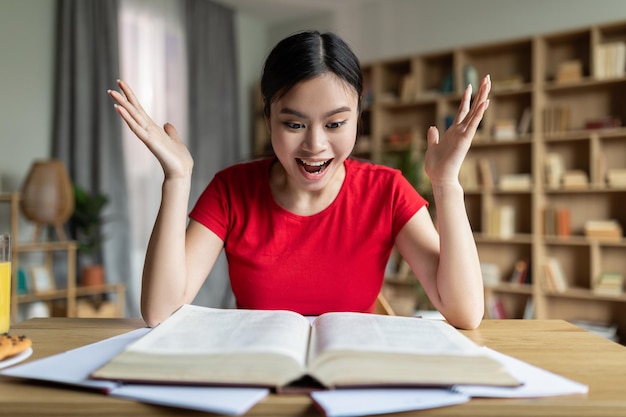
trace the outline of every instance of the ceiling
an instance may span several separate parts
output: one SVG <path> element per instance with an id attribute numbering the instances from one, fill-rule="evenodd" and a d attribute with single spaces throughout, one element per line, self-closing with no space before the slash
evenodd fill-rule
<path id="1" fill-rule="evenodd" d="M 318 14 L 331 11 L 369 1 L 371 0 L 213 0 L 231 7 L 237 11 L 271 24 L 297 19 L 304 18 Z"/>

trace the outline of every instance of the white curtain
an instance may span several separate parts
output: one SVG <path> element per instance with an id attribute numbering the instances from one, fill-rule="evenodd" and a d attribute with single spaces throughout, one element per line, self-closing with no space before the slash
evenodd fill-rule
<path id="1" fill-rule="evenodd" d="M 121 78 L 130 84 L 147 112 L 157 124 L 172 122 L 185 141 L 188 131 L 187 66 L 184 24 L 184 3 L 170 0 L 121 0 L 119 11 L 119 41 Z M 145 146 L 128 128 L 124 127 L 123 137 L 131 227 L 131 278 L 128 283 L 127 290 L 131 308 L 130 315 L 138 316 L 142 269 L 149 238 L 160 203 L 163 175 L 162 170 L 156 159 Z"/>

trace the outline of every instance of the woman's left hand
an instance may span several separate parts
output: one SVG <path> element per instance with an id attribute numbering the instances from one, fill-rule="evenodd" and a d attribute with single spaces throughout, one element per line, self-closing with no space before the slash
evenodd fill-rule
<path id="1" fill-rule="evenodd" d="M 491 86 L 490 76 L 486 75 L 483 79 L 473 102 L 470 107 L 472 92 L 470 84 L 464 92 L 458 112 L 452 124 L 440 139 L 438 130 L 435 126 L 430 127 L 427 133 L 427 148 L 425 156 L 425 171 L 433 184 L 442 184 L 451 182 L 458 183 L 458 178 L 461 165 L 467 153 L 480 122 L 489 104 L 488 96 Z"/>

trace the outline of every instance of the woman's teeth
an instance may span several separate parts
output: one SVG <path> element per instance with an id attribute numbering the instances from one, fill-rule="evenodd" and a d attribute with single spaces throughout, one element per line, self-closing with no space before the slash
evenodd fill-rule
<path id="1" fill-rule="evenodd" d="M 298 164 L 302 166 L 307 173 L 318 174 L 324 171 L 324 169 L 331 163 L 332 159 L 324 161 L 310 162 L 306 162 L 300 159 L 297 159 Z"/>

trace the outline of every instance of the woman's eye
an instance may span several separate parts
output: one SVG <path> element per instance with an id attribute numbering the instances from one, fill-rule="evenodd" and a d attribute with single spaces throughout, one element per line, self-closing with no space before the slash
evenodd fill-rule
<path id="1" fill-rule="evenodd" d="M 300 123 L 296 123 L 286 122 L 285 124 L 288 128 L 293 129 L 295 130 L 304 128 L 304 125 Z"/>
<path id="2" fill-rule="evenodd" d="M 341 121 L 339 122 L 332 122 L 327 124 L 326 127 L 330 129 L 336 129 L 340 127 L 346 123 L 345 121 Z"/>

